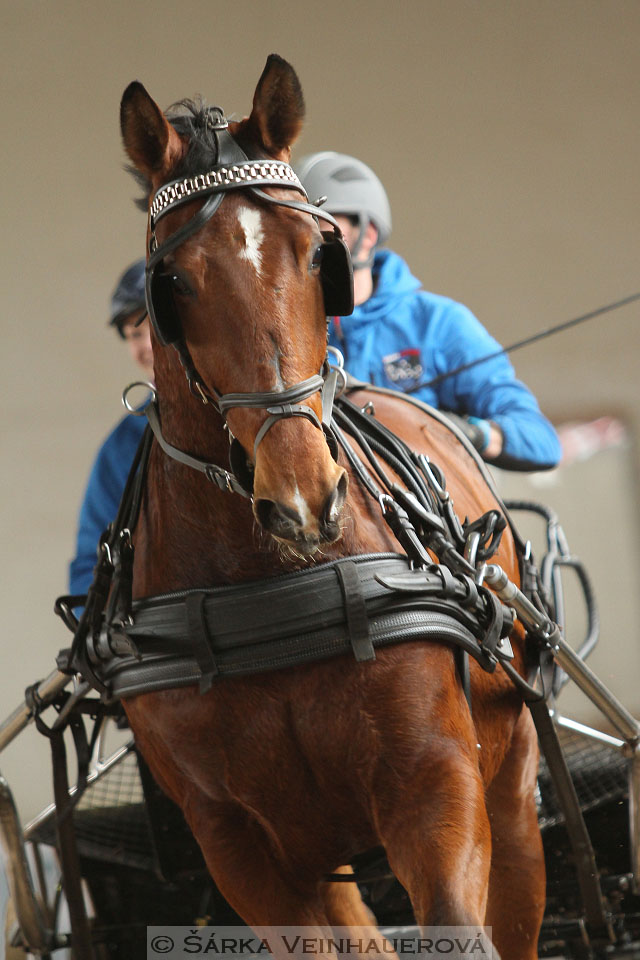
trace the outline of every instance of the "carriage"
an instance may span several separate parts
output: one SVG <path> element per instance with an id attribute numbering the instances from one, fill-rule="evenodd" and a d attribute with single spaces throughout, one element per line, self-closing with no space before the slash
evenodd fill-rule
<path id="1" fill-rule="evenodd" d="M 556 518 L 547 514 L 549 552 L 538 570 L 510 515 L 524 505 L 502 503 L 482 462 L 448 418 L 416 401 L 353 381 L 326 352 L 326 315 L 349 313 L 353 302 L 349 255 L 335 220 L 308 199 L 287 160 L 305 111 L 298 78 L 286 62 L 272 55 L 259 81 L 249 118 L 229 123 L 220 109 L 193 104 L 169 121 L 139 82 L 126 88 L 121 107 L 122 139 L 148 193 L 147 305 L 154 332 L 154 381 L 141 408 L 124 401 L 149 421 L 117 515 L 100 543 L 93 583 L 86 598 L 61 598 L 56 608 L 74 634 L 50 678 L 28 690 L 26 701 L 2 726 L 1 747 L 33 719 L 51 741 L 56 804 L 26 830 L 36 875 L 45 883 L 42 850 L 56 836 L 75 958 L 142 956 L 144 929 L 155 924 L 245 923 L 256 932 L 293 926 L 319 935 L 328 929 L 365 930 L 378 955 L 388 954 L 395 930 L 470 929 L 479 952 L 512 960 L 532 960 L 541 951 L 574 957 L 638 955 L 638 723 L 583 662 L 594 641 L 595 622 L 579 652 L 563 638 L 560 570 L 573 564 L 592 602 L 585 574 L 569 554 Z M 3 784 L 2 821 L 22 944 L 44 957 L 65 939 L 56 931 L 55 912 L 35 892 L 9 785 Z M 617 736 L 559 718 L 554 701 L 566 674 L 597 704 Z M 112 721 L 131 727 L 135 738 L 106 759 L 101 734 Z M 131 768 L 135 794 L 114 799 L 99 792 Z M 78 756 L 78 784 L 69 791 L 64 730 L 71 732 Z M 606 838 L 598 867 L 584 819 L 595 837 Z M 568 766 L 558 732 L 572 732 Z M 335 945 L 323 940 L 322 955 L 336 957 Z M 302 955 L 276 944 L 275 957 Z M 538 739 L 546 762 L 537 776 Z M 458 941 L 448 956 L 465 955 Z M 614 784 L 602 792 L 603 774 Z"/>

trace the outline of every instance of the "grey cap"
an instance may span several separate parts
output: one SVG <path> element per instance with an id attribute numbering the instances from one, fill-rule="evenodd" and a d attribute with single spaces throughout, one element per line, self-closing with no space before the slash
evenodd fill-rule
<path id="1" fill-rule="evenodd" d="M 384 243 L 391 233 L 392 223 L 389 202 L 383 185 L 374 172 L 363 162 L 350 156 L 330 151 L 325 151 L 305 156 L 295 166 L 295 170 L 312 202 L 325 195 L 328 199 L 322 207 L 330 213 L 358 217 L 360 221 L 372 221 L 378 230 L 378 243 Z"/>
<path id="2" fill-rule="evenodd" d="M 117 327 L 118 331 L 122 334 L 122 321 L 137 311 L 141 312 L 146 309 L 145 294 L 145 259 L 140 259 L 129 266 L 120 277 L 112 294 L 110 305 L 110 316 L 109 323 Z"/>

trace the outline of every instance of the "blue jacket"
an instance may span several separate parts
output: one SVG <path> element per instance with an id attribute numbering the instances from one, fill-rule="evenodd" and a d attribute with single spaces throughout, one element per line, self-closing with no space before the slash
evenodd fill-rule
<path id="1" fill-rule="evenodd" d="M 346 369 L 357 379 L 402 391 L 452 370 L 475 359 L 500 350 L 500 346 L 466 307 L 447 298 L 423 290 L 403 259 L 390 250 L 377 252 L 374 263 L 374 292 L 370 299 L 355 308 L 351 316 L 332 319 L 329 342 L 344 353 Z M 495 422 L 502 431 L 504 439 L 503 453 L 493 462 L 497 465 L 519 469 L 539 470 L 555 466 L 561 457 L 561 447 L 554 428 L 541 413 L 536 399 L 525 385 L 517 380 L 509 360 L 504 354 L 449 378 L 432 387 L 425 387 L 412 394 L 434 407 Z"/>
<path id="2" fill-rule="evenodd" d="M 92 581 L 97 555 L 97 548 L 101 534 L 115 518 L 133 459 L 147 422 L 146 417 L 127 415 L 116 426 L 108 436 L 99 450 L 92 467 L 79 515 L 75 557 L 69 567 L 69 586 L 71 595 L 79 595 L 86 593 Z"/>

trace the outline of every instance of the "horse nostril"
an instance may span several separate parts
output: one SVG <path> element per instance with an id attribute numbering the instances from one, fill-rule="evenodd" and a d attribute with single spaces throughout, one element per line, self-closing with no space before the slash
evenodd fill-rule
<path id="1" fill-rule="evenodd" d="M 322 532 L 334 540 L 339 534 L 339 522 L 346 497 L 348 485 L 347 473 L 343 472 L 336 486 L 327 500 L 323 509 L 320 521 Z"/>
<path id="2" fill-rule="evenodd" d="M 255 505 L 255 513 L 261 525 L 271 533 L 283 537 L 294 536 L 301 526 L 303 522 L 301 517 L 297 511 L 283 504 L 267 499 L 259 499 Z"/>

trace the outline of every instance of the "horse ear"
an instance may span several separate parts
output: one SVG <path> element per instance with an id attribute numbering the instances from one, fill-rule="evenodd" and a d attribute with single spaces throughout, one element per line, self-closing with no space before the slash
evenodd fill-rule
<path id="1" fill-rule="evenodd" d="M 183 153 L 184 146 L 180 137 L 141 83 L 134 81 L 126 89 L 121 100 L 120 115 L 121 131 L 126 152 L 137 169 L 151 179 L 160 176 L 167 176 Z"/>
<path id="2" fill-rule="evenodd" d="M 267 153 L 277 159 L 288 160 L 290 155 L 290 148 L 297 138 L 301 130 L 305 112 L 305 105 L 301 86 L 298 77 L 291 65 L 277 55 L 272 54 L 268 58 L 254 94 L 252 111 L 245 123 L 244 133 L 263 146 Z"/>

